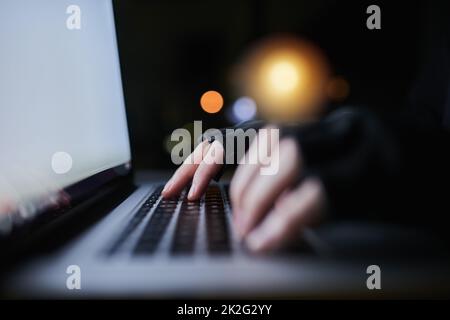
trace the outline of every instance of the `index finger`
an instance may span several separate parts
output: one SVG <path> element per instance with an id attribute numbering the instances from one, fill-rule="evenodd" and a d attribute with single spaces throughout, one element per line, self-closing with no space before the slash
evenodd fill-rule
<path id="1" fill-rule="evenodd" d="M 208 151 L 209 147 L 209 142 L 205 140 L 197 146 L 195 150 L 185 160 L 181 166 L 177 169 L 172 177 L 166 184 L 162 192 L 162 196 L 165 198 L 169 198 L 178 195 L 181 191 L 190 181 L 194 175 L 196 170 L 198 166 L 201 162 L 204 154 Z"/>

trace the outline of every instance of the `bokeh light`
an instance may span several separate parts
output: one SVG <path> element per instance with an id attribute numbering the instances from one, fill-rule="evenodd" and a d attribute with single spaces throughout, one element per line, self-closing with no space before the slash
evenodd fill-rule
<path id="1" fill-rule="evenodd" d="M 54 153 L 51 158 L 51 166 L 53 171 L 57 174 L 63 174 L 68 173 L 71 169 L 73 164 L 73 160 L 70 154 L 66 152 L 60 151 Z"/>
<path id="2" fill-rule="evenodd" d="M 208 113 L 216 113 L 220 111 L 223 106 L 224 102 L 222 95 L 218 92 L 213 90 L 205 92 L 202 96 L 200 100 L 200 104 L 203 110 Z"/>
<path id="3" fill-rule="evenodd" d="M 350 92 L 350 86 L 347 80 L 342 77 L 336 77 L 332 79 L 331 79 L 327 87 L 327 93 L 330 99 L 337 102 L 341 102 L 347 98 Z"/>
<path id="4" fill-rule="evenodd" d="M 327 85 L 329 81 L 329 70 L 327 61 L 319 49 L 308 42 L 292 37 L 283 36 L 269 38 L 256 45 L 245 57 L 237 72 L 237 80 L 240 92 L 253 98 L 258 106 L 258 114 L 270 121 L 285 121 L 304 120 L 318 117 L 322 113 L 322 108 L 328 98 L 327 91 Z"/>
<path id="5" fill-rule="evenodd" d="M 299 71 L 294 64 L 289 61 L 285 61 L 281 60 L 281 61 L 274 63 L 270 68 L 268 76 L 268 81 L 270 82 L 270 86 L 275 94 L 285 94 L 290 91 L 295 90 L 298 84 L 299 80 Z"/>
<path id="6" fill-rule="evenodd" d="M 249 97 L 242 97 L 238 99 L 237 99 L 233 105 L 232 108 L 232 114 L 233 122 L 238 122 L 247 121 L 252 119 L 255 117 L 257 110 L 256 102 L 251 98 Z"/>

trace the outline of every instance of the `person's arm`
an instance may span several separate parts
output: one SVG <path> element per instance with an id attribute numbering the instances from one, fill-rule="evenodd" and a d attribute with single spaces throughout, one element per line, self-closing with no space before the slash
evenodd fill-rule
<path id="1" fill-rule="evenodd" d="M 320 122 L 307 127 L 286 128 L 284 134 L 295 138 L 299 145 L 304 163 L 303 177 L 313 176 L 319 178 L 323 183 L 333 219 L 375 219 L 408 223 L 432 224 L 434 219 L 423 219 L 423 215 L 433 211 L 441 211 L 450 206 L 446 201 L 446 188 L 441 187 L 450 181 L 450 134 L 440 127 L 423 125 L 419 119 L 407 114 L 380 115 L 361 109 L 342 109 L 333 113 Z M 443 219 L 442 214 L 434 213 L 434 218 Z"/>

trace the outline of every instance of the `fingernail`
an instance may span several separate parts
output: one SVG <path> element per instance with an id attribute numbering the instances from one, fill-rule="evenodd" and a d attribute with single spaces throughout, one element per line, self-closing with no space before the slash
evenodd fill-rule
<path id="1" fill-rule="evenodd" d="M 196 185 L 194 184 L 192 184 L 192 185 L 189 192 L 188 197 L 190 199 L 192 198 L 194 194 L 196 189 Z"/>
<path id="2" fill-rule="evenodd" d="M 162 193 L 163 193 L 167 192 L 170 188 L 172 184 L 173 183 L 169 180 L 164 187 L 162 191 Z"/>

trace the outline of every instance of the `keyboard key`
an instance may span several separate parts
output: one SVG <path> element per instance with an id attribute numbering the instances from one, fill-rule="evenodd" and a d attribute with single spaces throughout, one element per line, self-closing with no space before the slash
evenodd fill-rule
<path id="1" fill-rule="evenodd" d="M 129 222 L 120 236 L 111 248 L 110 254 L 115 253 L 128 237 L 142 222 L 147 215 L 152 211 L 152 215 L 148 221 L 133 250 L 133 254 L 140 255 L 151 255 L 157 250 L 176 212 L 178 205 L 180 205 L 180 210 L 178 214 L 170 248 L 170 252 L 175 255 L 186 254 L 193 254 L 196 247 L 201 211 L 203 205 L 205 210 L 206 246 L 208 253 L 213 254 L 229 254 L 231 250 L 230 239 L 225 210 L 225 204 L 229 204 L 227 195 L 222 195 L 221 189 L 217 185 L 213 185 L 208 188 L 202 201 L 188 201 L 184 194 L 183 199 L 176 198 L 172 199 L 162 199 L 158 202 L 162 188 L 162 186 L 158 188 L 144 203 Z M 154 207 L 158 201 L 157 208 Z"/>
<path id="2" fill-rule="evenodd" d="M 143 233 L 140 238 L 133 252 L 140 255 L 145 254 L 152 254 L 157 248 L 171 220 L 175 210 L 176 206 L 169 206 L 170 200 L 162 199 L 144 229 Z"/>
<path id="3" fill-rule="evenodd" d="M 173 254 L 188 254 L 193 253 L 194 250 L 200 214 L 200 205 L 199 201 L 194 202 L 190 202 L 185 199 L 185 200 L 181 206 L 176 227 L 172 246 L 171 250 Z"/>
<path id="4" fill-rule="evenodd" d="M 205 212 L 207 235 L 207 248 L 209 253 L 214 254 L 226 254 L 230 252 L 229 236 L 224 205 L 220 189 L 216 186 L 211 186 L 207 191 L 205 197 Z"/>
<path id="5" fill-rule="evenodd" d="M 125 241 L 128 237 L 136 228 L 142 221 L 155 204 L 159 198 L 162 190 L 164 186 L 158 186 L 152 194 L 144 203 L 142 206 L 128 223 L 124 230 L 113 244 L 108 251 L 109 255 L 116 253 L 118 249 Z"/>

